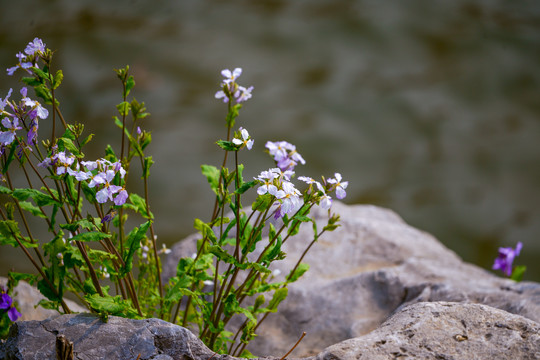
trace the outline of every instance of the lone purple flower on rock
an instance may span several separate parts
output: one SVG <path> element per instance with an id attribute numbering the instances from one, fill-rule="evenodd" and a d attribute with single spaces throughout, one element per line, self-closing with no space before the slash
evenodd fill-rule
<path id="1" fill-rule="evenodd" d="M 512 272 L 512 265 L 514 260 L 519 254 L 522 248 L 522 243 L 518 242 L 515 249 L 508 247 L 503 247 L 499 248 L 498 256 L 495 260 L 494 264 L 492 268 L 494 270 L 500 270 L 504 272 L 507 276 L 511 276 Z"/>
<path id="2" fill-rule="evenodd" d="M 0 297 L 0 313 L 7 310 L 8 316 L 11 321 L 15 321 L 21 316 L 22 316 L 18 311 L 13 305 L 13 301 L 11 297 L 7 294 L 5 289 L 1 288 Z"/>

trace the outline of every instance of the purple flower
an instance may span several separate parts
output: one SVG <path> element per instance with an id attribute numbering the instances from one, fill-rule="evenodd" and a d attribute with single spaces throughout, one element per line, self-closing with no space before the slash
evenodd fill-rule
<path id="1" fill-rule="evenodd" d="M 237 102 L 239 103 L 244 102 L 248 100 L 252 97 L 252 94 L 251 93 L 254 87 L 252 86 L 251 86 L 248 88 L 242 87 L 244 86 L 239 86 L 237 92 L 235 92 L 235 97 Z"/>
<path id="2" fill-rule="evenodd" d="M 37 132 L 39 127 L 37 118 L 36 120 L 35 118 L 30 124 L 29 128 L 30 128 L 27 135 L 27 143 L 35 145 L 37 141 Z"/>
<path id="3" fill-rule="evenodd" d="M 305 161 L 301 155 L 296 151 L 296 147 L 292 144 L 285 141 L 273 142 L 269 141 L 264 145 L 268 150 L 269 154 L 272 155 L 276 164 L 282 171 L 293 170 L 298 163 L 305 164 Z"/>
<path id="4" fill-rule="evenodd" d="M 2 289 L 0 295 L 0 310 L 7 310 L 8 316 L 11 321 L 16 321 L 21 315 L 18 311 L 13 305 L 13 301 L 11 297 L 6 293 L 4 289 Z"/>
<path id="5" fill-rule="evenodd" d="M 15 322 L 18 318 L 22 316 L 22 315 L 15 307 L 11 307 L 8 311 L 8 317 L 9 317 L 11 321 Z"/>
<path id="6" fill-rule="evenodd" d="M 254 140 L 250 138 L 249 134 L 247 130 L 241 127 L 239 130 L 240 130 L 241 135 L 241 139 L 235 137 L 232 141 L 235 145 L 240 146 L 244 146 L 244 145 L 249 149 L 247 150 L 251 150 L 252 146 L 253 146 Z"/>
<path id="7" fill-rule="evenodd" d="M 511 276 L 512 272 L 512 265 L 514 258 L 518 256 L 522 248 L 522 243 L 518 242 L 516 246 L 515 250 L 510 247 L 500 247 L 498 251 L 498 256 L 495 260 L 492 269 L 495 270 L 500 270 L 504 272 L 507 276 Z"/>
<path id="8" fill-rule="evenodd" d="M 334 184 L 334 185 L 336 192 L 336 196 L 338 199 L 342 199 L 346 196 L 346 192 L 345 189 L 346 189 L 348 185 L 348 181 L 342 182 L 342 177 L 340 173 L 335 173 L 335 179 L 329 179 L 327 183 Z"/>
<path id="9" fill-rule="evenodd" d="M 222 99 L 223 102 L 226 103 L 233 99 L 238 103 L 244 102 L 248 100 L 252 97 L 253 86 L 247 87 L 241 86 L 236 83 L 236 79 L 242 74 L 242 68 L 236 68 L 232 71 L 228 69 L 223 69 L 221 73 L 225 78 L 221 85 L 222 89 L 216 92 L 215 97 L 217 99 Z"/>
<path id="10" fill-rule="evenodd" d="M 116 216 L 117 212 L 115 211 L 110 211 L 109 213 L 105 215 L 101 221 L 102 225 L 103 223 L 107 223 L 109 222 Z"/>
<path id="11" fill-rule="evenodd" d="M 126 201 L 128 197 L 128 195 L 127 191 L 123 188 L 122 188 L 114 199 L 114 201 L 115 205 L 119 206 L 124 204 Z"/>
<path id="12" fill-rule="evenodd" d="M 31 43 L 30 41 L 24 51 L 27 55 L 33 55 L 37 52 L 44 52 L 45 50 L 46 45 L 44 44 L 42 40 L 36 37 Z"/>
<path id="13" fill-rule="evenodd" d="M 242 73 L 242 69 L 240 68 L 235 68 L 232 72 L 228 69 L 225 69 L 221 71 L 221 74 L 227 79 L 225 79 L 222 81 L 226 84 L 230 84 L 231 82 L 235 82 L 236 78 L 238 78 Z"/>
<path id="14" fill-rule="evenodd" d="M 259 180 L 262 184 L 257 190 L 258 195 L 263 195 L 267 193 L 268 193 L 275 196 L 278 190 L 276 186 L 273 183 L 274 179 L 278 177 L 279 176 L 275 173 L 271 171 L 264 171 L 254 180 Z"/>
<path id="15" fill-rule="evenodd" d="M 19 122 L 18 118 L 13 118 L 13 120 L 12 121 L 7 118 L 5 118 L 1 121 L 3 126 L 8 130 L 0 133 L 0 142 L 4 145 L 8 145 L 10 144 L 14 141 L 16 133 L 15 135 L 16 130 L 18 130 L 23 129 L 19 126 Z"/>
<path id="16" fill-rule="evenodd" d="M 0 97 L 0 112 L 4 111 L 4 109 L 8 102 L 8 100 L 12 93 L 12 89 L 11 87 L 6 96 L 3 100 Z"/>
<path id="17" fill-rule="evenodd" d="M 0 296 L 0 309 L 4 310 L 9 309 L 12 305 L 12 298 L 6 293 L 1 293 Z"/>

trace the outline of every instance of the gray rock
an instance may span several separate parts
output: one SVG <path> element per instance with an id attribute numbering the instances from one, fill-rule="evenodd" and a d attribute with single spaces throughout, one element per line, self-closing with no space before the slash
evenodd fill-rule
<path id="1" fill-rule="evenodd" d="M 158 319 L 137 320 L 127 319 L 111 316 L 106 324 L 97 316 L 89 314 L 65 315 L 41 321 L 27 321 L 15 323 L 10 332 L 10 336 L 4 343 L 0 344 L 0 354 L 7 360 L 56 360 L 55 344 L 57 335 L 64 335 L 68 341 L 73 342 L 75 360 L 134 360 L 138 358 L 142 360 L 192 359 L 205 360 L 210 358 L 226 360 L 227 356 L 216 356 L 194 335 L 189 330 Z"/>
<path id="2" fill-rule="evenodd" d="M 405 306 L 374 331 L 366 335 L 341 342 L 326 349 L 311 360 L 341 360 L 408 359 L 472 360 L 477 359 L 540 359 L 540 324 L 526 318 L 484 305 L 443 302 L 423 302 Z"/>
<path id="3" fill-rule="evenodd" d="M 377 328 L 399 307 L 408 303 L 443 301 L 484 304 L 540 322 L 540 284 L 531 282 L 518 283 L 498 277 L 481 268 L 464 262 L 432 236 L 408 225 L 392 211 L 373 206 L 356 205 L 351 207 L 335 201 L 333 211 L 341 215 L 341 227 L 335 231 L 323 235 L 304 259 L 312 267 L 301 279 L 289 287 L 289 297 L 280 305 L 278 313 L 270 315 L 258 330 L 259 336 L 247 347 L 253 354 L 267 356 L 286 353 L 304 331 L 308 334 L 294 352 L 294 356 L 313 356 L 327 347 L 344 340 L 364 335 Z M 283 247 L 288 257 L 274 265 L 285 275 L 293 268 L 312 236 L 311 225 L 305 224 L 295 238 L 291 238 Z M 179 257 L 193 254 L 197 237 L 193 235 L 174 246 L 164 265 L 164 274 L 173 276 Z M 323 227 L 328 212 L 315 208 L 312 213 Z"/>
<path id="4" fill-rule="evenodd" d="M 45 297 L 41 294 L 37 288 L 21 280 L 18 285 L 14 289 L 14 295 L 13 297 L 16 302 L 16 306 L 22 316 L 17 321 L 34 320 L 43 320 L 49 318 L 49 317 L 58 315 L 58 311 L 43 308 L 37 305 L 41 299 L 45 299 Z M 68 299 L 64 300 L 72 312 L 76 313 L 89 311 L 86 308 Z M 7 278 L 3 277 L 0 277 L 0 286 L 4 286 L 7 282 Z"/>
<path id="5" fill-rule="evenodd" d="M 482 359 L 540 359 L 540 324 L 521 316 L 512 314 L 486 305 L 444 302 L 422 302 L 402 306 L 378 328 L 366 335 L 347 340 L 328 347 L 314 357 L 302 360 L 320 360 L 395 359 L 399 358 L 463 360 Z M 135 320 L 111 316 L 106 324 L 97 317 L 91 314 L 63 315 L 53 319 L 17 322 L 12 329 L 10 339 L 0 343 L 0 358 L 10 360 L 55 360 L 55 343 L 58 335 L 62 335 L 73 344 L 74 360 L 136 360 L 178 360 L 182 359 L 201 360 L 235 360 L 233 357 L 215 354 L 187 329 L 157 319 Z"/>

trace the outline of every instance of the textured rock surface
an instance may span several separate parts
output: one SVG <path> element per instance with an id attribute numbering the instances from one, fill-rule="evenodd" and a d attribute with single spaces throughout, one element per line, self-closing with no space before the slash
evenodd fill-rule
<path id="1" fill-rule="evenodd" d="M 472 360 L 477 359 L 540 359 L 540 324 L 526 318 L 484 305 L 441 302 L 419 303 L 405 306 L 377 329 L 367 335 L 342 342 L 326 349 L 311 360 L 338 360 L 407 359 Z"/>
<path id="2" fill-rule="evenodd" d="M 56 360 L 55 345 L 57 335 L 64 335 L 68 341 L 73 342 L 75 359 L 80 360 L 136 360 L 140 355 L 139 360 L 206 359 L 214 355 L 196 336 L 184 328 L 157 319 L 139 320 L 127 319 L 111 316 L 106 324 L 97 317 L 90 314 L 80 314 L 78 315 L 63 315 L 49 320 L 17 322 L 11 330 L 11 336 L 5 343 L 0 345 L 0 357 L 7 359 L 42 360 Z"/>
<path id="3" fill-rule="evenodd" d="M 40 300 L 45 298 L 36 288 L 21 280 L 14 290 L 14 300 L 16 301 L 17 307 L 22 315 L 18 321 L 33 320 L 41 320 L 58 315 L 58 312 L 54 310 L 45 309 L 41 307 L 36 307 Z M 66 303 L 72 312 L 85 312 L 89 310 L 74 302 L 66 299 Z M 0 277 L 0 285 L 4 286 L 7 282 L 7 278 L 3 277 Z"/>
<path id="4" fill-rule="evenodd" d="M 486 304 L 540 322 L 540 284 L 529 282 L 518 283 L 498 277 L 476 266 L 464 262 L 432 236 L 408 225 L 394 212 L 377 207 L 360 205 L 350 206 L 335 202 L 332 210 L 341 215 L 341 227 L 334 232 L 325 234 L 306 256 L 305 261 L 311 265 L 310 270 L 297 282 L 290 286 L 288 298 L 281 304 L 278 313 L 268 317 L 259 330 L 259 336 L 249 346 L 252 353 L 265 356 L 286 353 L 304 330 L 308 334 L 292 355 L 299 357 L 315 355 L 326 347 L 344 340 L 364 335 L 378 327 L 399 307 L 406 303 L 444 301 Z M 298 235 L 284 245 L 288 257 L 275 265 L 285 274 L 293 267 L 312 236 L 311 226 L 302 226 Z M 189 256 L 194 252 L 196 236 L 190 237 L 176 245 L 165 263 L 164 274 L 173 275 L 179 256 Z M 326 216 L 326 212 L 314 209 L 313 214 L 322 221 Z"/>
<path id="5" fill-rule="evenodd" d="M 452 360 L 493 359 L 540 359 L 540 324 L 526 318 L 484 305 L 444 302 L 421 302 L 401 307 L 377 329 L 366 335 L 341 342 L 327 348 L 316 356 L 303 360 L 320 360 L 395 359 L 399 358 Z M 8 340 L 0 345 L 0 359 L 43 360 L 56 359 L 55 344 L 57 335 L 63 335 L 73 344 L 75 360 L 151 360 L 210 360 L 233 360 L 233 357 L 216 355 L 202 344 L 192 333 L 183 328 L 157 319 L 135 320 L 112 317 L 104 324 L 98 317 L 88 314 L 63 315 L 51 320 L 17 322 Z"/>

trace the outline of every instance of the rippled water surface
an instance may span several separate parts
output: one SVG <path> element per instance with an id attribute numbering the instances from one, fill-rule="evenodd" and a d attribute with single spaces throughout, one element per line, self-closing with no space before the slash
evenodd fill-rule
<path id="1" fill-rule="evenodd" d="M 203 163 L 219 164 L 221 155 L 214 142 L 225 137 L 225 105 L 212 98 L 220 83 L 220 69 L 240 66 L 245 70 L 238 82 L 254 86 L 253 97 L 242 110 L 238 125 L 247 127 L 255 140 L 254 151 L 241 153 L 249 177 L 273 165 L 262 149 L 267 140 L 287 140 L 296 144 L 308 163 L 297 171 L 313 177 L 340 172 L 350 183 L 346 202 L 375 204 L 396 210 L 411 225 L 430 232 L 467 260 L 489 269 L 499 246 L 512 246 L 518 241 L 524 242 L 524 251 L 517 261 L 528 266 L 527 279 L 540 280 L 540 90 L 540 6 L 537 1 L 472 0 L 390 1 L 156 1 L 0 1 L 0 68 L 14 65 L 16 53 L 37 35 L 56 51 L 57 67 L 64 69 L 65 81 L 59 91 L 65 118 L 83 123 L 99 139 L 85 150 L 89 158 L 101 157 L 104 144 L 117 142 L 120 135 L 111 122 L 115 104 L 121 101 L 119 84 L 112 69 L 129 64 L 136 79 L 135 98 L 145 101 L 150 114 L 143 127 L 152 131 L 154 142 L 149 149 L 155 160 L 151 180 L 151 198 L 159 240 L 172 243 L 192 232 L 193 217 L 209 217 L 213 199 L 198 168 Z M 1 248 L 1 273 L 26 261 L 13 259 L 18 252 Z M 1 73 L 1 95 L 18 83 Z"/>

